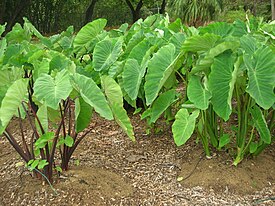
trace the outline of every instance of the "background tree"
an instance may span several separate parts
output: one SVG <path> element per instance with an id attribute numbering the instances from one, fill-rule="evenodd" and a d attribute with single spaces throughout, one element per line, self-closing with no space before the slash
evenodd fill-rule
<path id="1" fill-rule="evenodd" d="M 11 1 L 5 0 L 1 0 L 0 5 L 0 24 L 7 22 L 6 29 L 5 33 L 4 31 L 4 35 L 9 31 L 10 31 L 16 22 L 21 22 L 24 14 L 24 11 L 30 6 L 31 2 L 31 0 L 15 0 Z"/>
<path id="2" fill-rule="evenodd" d="M 173 11 L 175 15 L 181 17 L 184 22 L 193 25 L 197 25 L 207 21 L 213 20 L 216 15 L 222 11 L 223 7 L 223 1 L 221 0 L 172 0 L 174 1 L 170 1 L 169 5 L 171 14 Z"/>
<path id="3" fill-rule="evenodd" d="M 272 16 L 272 20 L 275 20 L 275 4 L 274 0 L 271 0 L 271 8 Z"/>
<path id="4" fill-rule="evenodd" d="M 161 7 L 159 13 L 161 14 L 165 14 L 165 10 L 167 2 L 166 0 L 162 0 Z"/>
<path id="5" fill-rule="evenodd" d="M 85 23 L 87 23 L 93 20 L 92 19 L 94 13 L 94 9 L 96 4 L 98 0 L 92 0 L 89 6 L 86 11 L 85 19 Z"/>
<path id="6" fill-rule="evenodd" d="M 139 0 L 136 5 L 136 7 L 134 3 L 129 0 L 125 0 L 127 4 L 130 9 L 132 15 L 132 19 L 133 23 L 139 19 L 141 18 L 141 9 L 143 5 L 143 0 Z"/>

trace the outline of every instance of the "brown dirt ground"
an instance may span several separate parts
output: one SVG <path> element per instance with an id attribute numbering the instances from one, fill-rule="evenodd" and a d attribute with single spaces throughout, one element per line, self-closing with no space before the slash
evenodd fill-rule
<path id="1" fill-rule="evenodd" d="M 227 152 L 216 152 L 210 161 L 202 156 L 203 149 L 192 140 L 182 147 L 175 147 L 170 131 L 169 126 L 162 122 L 158 123 L 158 127 L 163 129 L 158 134 L 150 135 L 145 135 L 146 127 L 136 114 L 132 119 L 136 134 L 137 141 L 134 143 L 129 140 L 114 122 L 108 122 L 95 115 L 92 124 L 94 128 L 79 146 L 74 155 L 71 162 L 71 170 L 62 174 L 61 178 L 53 186 L 59 194 L 55 195 L 48 185 L 42 185 L 40 181 L 31 178 L 29 172 L 23 167 L 17 167 L 15 164 L 22 161 L 4 137 L 0 139 L 0 205 L 92 205 L 157 205 L 275 205 L 274 199 L 275 195 L 275 149 L 273 145 L 257 158 L 251 159 L 246 159 L 237 167 L 232 166 L 232 157 Z M 17 125 L 10 125 L 16 133 Z M 177 181 L 190 175 L 186 180 Z"/>

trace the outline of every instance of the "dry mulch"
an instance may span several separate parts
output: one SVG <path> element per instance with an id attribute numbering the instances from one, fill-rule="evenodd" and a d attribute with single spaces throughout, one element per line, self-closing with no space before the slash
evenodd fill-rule
<path id="1" fill-rule="evenodd" d="M 62 174 L 61 178 L 53 185 L 58 194 L 54 193 L 48 185 L 43 185 L 37 180 L 31 178 L 28 171 L 23 167 L 17 167 L 15 164 L 22 161 L 4 137 L 0 139 L 0 205 L 112 205 L 149 205 L 228 205 L 275 205 L 274 199 L 275 195 L 275 150 L 274 145 L 258 158 L 245 160 L 238 168 L 233 168 L 230 155 L 225 152 L 216 152 L 210 161 L 201 156 L 203 150 L 192 139 L 184 146 L 179 148 L 174 145 L 169 126 L 162 122 L 157 126 L 163 130 L 156 134 L 146 135 L 146 125 L 136 114 L 132 119 L 136 134 L 137 141 L 134 143 L 129 140 L 115 123 L 103 120 L 96 115 L 91 124 L 95 127 L 79 146 L 71 162 L 71 170 Z M 191 174 L 184 182 L 179 180 Z"/>

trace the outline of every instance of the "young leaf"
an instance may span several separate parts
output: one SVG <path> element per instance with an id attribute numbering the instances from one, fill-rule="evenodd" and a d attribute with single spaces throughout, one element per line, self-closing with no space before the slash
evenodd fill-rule
<path id="1" fill-rule="evenodd" d="M 218 148 L 220 149 L 226 145 L 230 142 L 230 138 L 229 134 L 225 134 L 220 138 L 219 143 L 219 147 Z"/>
<path id="2" fill-rule="evenodd" d="M 35 144 L 36 148 L 44 148 L 47 143 L 53 139 L 54 139 L 55 135 L 54 132 L 48 132 L 44 134 L 39 137 L 40 138 L 36 140 Z"/>
<path id="3" fill-rule="evenodd" d="M 64 140 L 64 144 L 69 147 L 72 147 L 74 143 L 74 141 L 72 137 L 70 136 L 66 136 Z"/>
<path id="4" fill-rule="evenodd" d="M 39 170 L 44 168 L 45 166 L 49 164 L 47 161 L 48 160 L 41 160 L 40 162 L 39 160 L 38 168 Z"/>
<path id="5" fill-rule="evenodd" d="M 35 169 L 39 163 L 39 159 L 34 160 L 31 164 L 30 167 L 30 169 L 31 171 Z"/>
<path id="6" fill-rule="evenodd" d="M 62 168 L 60 166 L 56 166 L 55 169 L 56 171 L 61 172 L 62 172 Z"/>
<path id="7" fill-rule="evenodd" d="M 253 118 L 252 119 L 253 123 L 254 122 L 256 128 L 260 135 L 260 137 L 265 143 L 270 144 L 271 142 L 271 135 L 269 130 L 265 119 L 262 113 L 260 108 L 259 107 L 255 105 L 254 107 L 250 108 L 250 112 Z"/>
<path id="8" fill-rule="evenodd" d="M 45 74 L 41 75 L 36 81 L 34 85 L 34 95 L 37 99 L 39 101 L 42 103 L 45 102 L 45 104 L 53 109 L 58 109 L 58 106 L 61 101 L 61 100 L 65 100 L 69 95 L 72 90 L 72 87 L 70 82 L 70 78 L 66 70 L 62 70 L 62 71 L 57 73 L 57 74 L 54 79 L 49 75 Z"/>
<path id="9" fill-rule="evenodd" d="M 196 120 L 199 115 L 200 111 L 198 110 L 193 111 L 191 115 L 189 113 L 187 109 L 181 108 L 177 113 L 175 117 L 176 119 L 172 126 L 172 130 L 174 138 L 174 140 L 177 146 L 180 146 L 186 143 L 186 142 L 191 136 L 192 135 L 195 128 L 195 126 Z"/>

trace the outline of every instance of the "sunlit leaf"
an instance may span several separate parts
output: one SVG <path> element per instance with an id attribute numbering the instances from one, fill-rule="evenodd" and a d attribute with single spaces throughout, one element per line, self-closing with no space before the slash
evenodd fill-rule
<path id="1" fill-rule="evenodd" d="M 195 128 L 195 126 L 196 120 L 199 115 L 199 110 L 196 110 L 190 115 L 187 109 L 181 108 L 177 113 L 175 117 L 176 119 L 172 126 L 172 130 L 174 138 L 174 140 L 177 146 L 180 146 L 186 143 L 186 142 L 191 136 L 192 135 Z"/>

